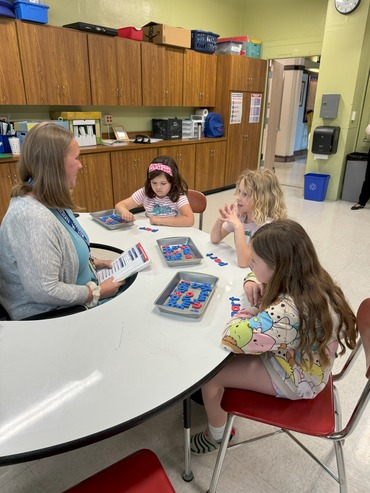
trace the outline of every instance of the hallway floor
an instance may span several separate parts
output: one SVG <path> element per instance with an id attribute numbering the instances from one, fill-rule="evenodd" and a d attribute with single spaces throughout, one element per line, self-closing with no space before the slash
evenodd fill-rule
<path id="1" fill-rule="evenodd" d="M 216 456 L 192 457 L 194 480 L 188 484 L 182 480 L 183 456 L 182 404 L 178 403 L 171 408 L 124 433 L 84 448 L 41 460 L 0 468 L 0 493 L 60 493 L 69 487 L 139 448 L 148 447 L 155 451 L 161 460 L 174 486 L 177 493 L 205 493 L 208 488 Z M 370 264 L 369 260 L 370 242 L 370 207 L 357 211 L 350 211 L 352 203 L 340 201 L 332 202 L 316 202 L 303 200 L 303 170 L 297 164 L 281 163 L 275 168 L 284 189 L 289 216 L 302 224 L 313 240 L 323 265 L 344 290 L 353 309 L 356 310 L 363 299 L 370 296 Z M 219 493 L 323 493 L 338 493 L 338 484 L 331 478 L 287 437 L 277 436 L 266 440 L 231 451 L 227 454 L 218 489 Z M 356 432 L 347 440 L 344 448 L 350 493 L 366 493 L 370 491 L 370 409 L 368 408 Z M 341 396 L 344 416 L 348 417 L 364 378 L 365 365 L 362 354 L 352 372 L 352 381 L 338 385 Z M 205 214 L 205 230 L 209 232 L 218 214 L 217 208 L 224 203 L 233 201 L 234 189 L 207 196 L 208 204 Z M 266 426 L 237 419 L 235 423 L 240 437 L 252 437 L 266 430 Z M 333 466 L 333 453 L 325 442 L 306 438 L 307 443 Z M 193 403 L 192 410 L 192 431 L 201 430 L 205 425 L 206 419 L 203 407 Z M 294 170 L 294 186 L 288 169 Z M 224 326 L 220 321 L 220 336 Z M 243 272 L 241 268 L 240 279 L 242 284 Z"/>

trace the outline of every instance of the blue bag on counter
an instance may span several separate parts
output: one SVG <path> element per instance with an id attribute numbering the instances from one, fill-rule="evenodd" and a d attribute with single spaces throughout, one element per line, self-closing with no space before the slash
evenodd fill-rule
<path id="1" fill-rule="evenodd" d="M 218 138 L 224 136 L 224 124 L 223 126 L 221 115 L 217 113 L 209 112 L 205 120 L 204 131 L 204 136 L 210 138 Z"/>

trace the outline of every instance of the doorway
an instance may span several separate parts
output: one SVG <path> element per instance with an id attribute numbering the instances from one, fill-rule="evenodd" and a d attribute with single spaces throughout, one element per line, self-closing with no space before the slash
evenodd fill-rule
<path id="1" fill-rule="evenodd" d="M 265 168 L 274 169 L 277 174 L 281 184 L 303 188 L 304 174 L 316 94 L 316 90 L 319 71 L 320 57 L 277 59 L 269 60 L 269 66 L 262 147 L 262 158 L 261 163 Z"/>

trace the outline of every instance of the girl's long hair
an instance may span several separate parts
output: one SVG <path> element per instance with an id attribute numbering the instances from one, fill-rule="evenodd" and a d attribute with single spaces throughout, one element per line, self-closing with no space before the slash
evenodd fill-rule
<path id="1" fill-rule="evenodd" d="M 270 169 L 264 170 L 245 170 L 239 177 L 236 184 L 237 189 L 243 186 L 250 195 L 253 209 L 252 220 L 258 224 L 265 224 L 268 218 L 273 220 L 280 219 L 284 219 L 288 216 L 284 198 L 284 195 L 279 182 L 275 174 Z"/>
<path id="2" fill-rule="evenodd" d="M 357 331 L 357 320 L 342 291 L 334 282 L 330 276 L 320 264 L 313 244 L 303 227 L 294 221 L 286 219 L 274 221 L 261 227 L 253 236 L 251 246 L 255 253 L 275 271 L 266 286 L 259 310 L 264 310 L 274 302 L 279 296 L 286 294 L 291 296 L 297 308 L 299 315 L 300 327 L 299 331 L 300 339 L 298 351 L 313 365 L 312 348 L 316 348 L 324 365 L 329 364 L 326 347 L 338 325 L 337 339 L 340 347 L 340 354 L 345 353 L 345 345 L 349 348 L 353 349 L 356 343 Z M 335 320 L 334 314 L 339 318 Z"/>
<path id="3" fill-rule="evenodd" d="M 186 182 L 179 171 L 178 167 L 175 161 L 172 157 L 168 156 L 159 156 L 152 160 L 152 163 L 160 163 L 164 165 L 169 166 L 172 172 L 172 177 L 171 175 L 160 170 L 157 170 L 149 172 L 149 166 L 147 172 L 147 178 L 144 185 L 145 195 L 150 198 L 154 198 L 155 194 L 151 186 L 151 181 L 158 176 L 163 173 L 165 174 L 166 178 L 171 185 L 171 188 L 168 196 L 172 202 L 178 202 L 180 195 L 186 194 L 188 190 L 188 186 Z"/>

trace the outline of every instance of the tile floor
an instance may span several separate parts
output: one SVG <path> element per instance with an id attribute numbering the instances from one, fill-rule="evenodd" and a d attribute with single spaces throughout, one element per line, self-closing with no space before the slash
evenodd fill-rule
<path id="1" fill-rule="evenodd" d="M 139 448 L 146 447 L 153 449 L 160 458 L 175 488 L 177 493 L 198 493 L 207 491 L 216 455 L 192 458 L 192 466 L 195 478 L 191 483 L 182 481 L 183 457 L 182 407 L 179 402 L 171 408 L 127 432 L 84 448 L 41 460 L 0 468 L 0 493 L 59 493 L 76 483 Z M 276 163 L 276 172 L 284 188 L 289 216 L 302 224 L 313 239 L 323 265 L 343 288 L 354 310 L 358 308 L 361 301 L 370 295 L 370 264 L 369 260 L 370 242 L 370 207 L 357 211 L 351 211 L 349 202 L 316 202 L 303 200 L 303 183 L 304 163 Z M 231 451 L 227 455 L 218 490 L 219 493 L 297 493 L 337 493 L 339 489 L 336 482 L 331 478 L 287 437 L 279 436 Z M 345 449 L 349 489 L 349 493 L 366 493 L 370 491 L 370 409 L 368 409 L 355 433 L 346 441 Z M 351 381 L 340 385 L 344 415 L 349 416 L 352 404 L 364 379 L 364 358 L 360 357 L 354 368 Z M 217 207 L 233 200 L 233 189 L 216 194 L 209 195 L 204 228 L 208 232 L 217 216 Z M 240 437 L 253 437 L 265 430 L 266 426 L 237 419 L 236 424 Z M 192 404 L 193 431 L 201 429 L 205 422 L 205 414 L 202 406 Z M 327 444 L 318 440 L 306 439 L 313 449 L 333 463 L 333 455 Z"/>

